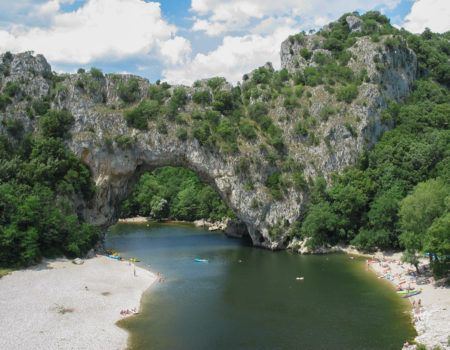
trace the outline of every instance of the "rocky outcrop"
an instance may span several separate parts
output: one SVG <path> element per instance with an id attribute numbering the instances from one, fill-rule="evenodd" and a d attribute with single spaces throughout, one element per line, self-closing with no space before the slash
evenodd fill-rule
<path id="1" fill-rule="evenodd" d="M 83 84 L 81 74 L 50 75 L 50 67 L 42 56 L 23 53 L 10 57 L 0 56 L 0 63 L 9 69 L 9 75 L 1 74 L 0 86 L 3 90 L 8 82 L 19 82 L 26 96 L 16 96 L 0 115 L 2 121 L 13 118 L 21 120 L 26 131 L 36 131 L 39 117 L 31 119 L 26 113 L 31 102 L 49 97 L 52 108 L 69 110 L 75 119 L 67 145 L 91 170 L 97 188 L 94 200 L 89 203 L 77 202 L 78 211 L 87 221 L 98 225 L 107 226 L 117 222 L 119 205 L 131 192 L 133 185 L 144 172 L 166 165 L 183 166 L 191 169 L 215 189 L 226 203 L 246 226 L 254 244 L 272 249 L 284 248 L 289 242 L 289 227 L 299 218 L 307 201 L 307 190 L 282 185 L 283 197 L 275 199 L 266 186 L 267 178 L 281 167 L 281 161 L 273 161 L 264 149 L 262 136 L 253 141 L 239 140 L 239 153 L 224 153 L 200 143 L 195 137 L 179 138 L 176 133 L 180 126 L 167 118 L 167 129 L 163 133 L 152 120 L 145 131 L 128 127 L 123 116 L 128 107 L 123 105 L 118 93 L 120 85 L 137 78 L 139 89 L 137 100 L 145 98 L 150 83 L 143 78 L 112 74 L 93 78 L 89 85 Z M 271 102 L 268 114 L 278 128 L 282 130 L 284 146 L 283 163 L 289 161 L 301 165 L 306 180 L 322 175 L 328 179 L 331 173 L 341 170 L 354 162 L 365 147 L 372 145 L 389 125 L 382 121 L 380 112 L 390 100 L 399 100 L 408 95 L 416 73 L 416 56 L 405 46 L 390 48 L 381 41 L 374 44 L 368 37 L 360 37 L 350 49 L 351 57 L 348 65 L 356 75 L 365 73 L 367 77 L 359 87 L 358 96 L 350 103 L 341 102 L 322 85 L 307 88 L 307 94 L 300 103 L 309 108 L 310 117 L 314 119 L 315 142 L 309 142 L 294 132 L 298 116 L 283 105 L 281 95 Z M 332 54 L 321 47 L 322 37 L 315 35 L 290 37 L 281 46 L 281 66 L 292 73 L 315 65 L 314 60 L 303 57 L 300 51 L 305 48 L 312 52 L 312 57 L 320 52 L 326 55 Z M 190 98 L 197 87 L 185 87 L 189 101 L 181 112 L 189 115 L 196 108 Z M 245 176 L 239 169 L 243 158 L 250 160 Z M 352 30 L 357 30 L 359 22 L 349 17 L 347 21 Z M 222 88 L 230 90 L 230 84 L 224 84 Z M 6 133 L 4 125 L 0 125 L 1 132 Z M 333 113 L 326 113 L 332 107 Z"/>

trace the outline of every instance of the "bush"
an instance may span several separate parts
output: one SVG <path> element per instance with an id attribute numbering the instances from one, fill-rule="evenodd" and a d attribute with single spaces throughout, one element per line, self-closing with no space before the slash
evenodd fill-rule
<path id="1" fill-rule="evenodd" d="M 8 119 L 6 122 L 6 131 L 11 135 L 15 137 L 19 137 L 23 131 L 24 127 L 22 122 L 20 120 L 16 119 Z"/>
<path id="2" fill-rule="evenodd" d="M 293 185 L 294 183 L 294 188 L 299 191 L 302 191 L 307 189 L 308 188 L 308 184 L 304 176 L 303 172 L 294 172 L 292 175 Z"/>
<path id="3" fill-rule="evenodd" d="M 20 93 L 21 90 L 20 85 L 18 82 L 10 82 L 12 81 L 8 82 L 3 90 L 3 93 L 7 96 L 11 98 L 13 98 Z"/>
<path id="4" fill-rule="evenodd" d="M 308 131 L 307 127 L 304 122 L 300 121 L 295 125 L 294 131 L 297 136 L 300 136 L 304 137 L 308 136 Z"/>
<path id="5" fill-rule="evenodd" d="M 125 82 L 121 82 L 118 87 L 118 94 L 121 99 L 125 102 L 127 103 L 131 103 L 135 102 L 139 99 L 140 95 L 140 91 L 139 84 L 138 80 L 135 78 L 130 78 L 129 80 Z"/>
<path id="6" fill-rule="evenodd" d="M 155 100 L 162 104 L 162 103 L 170 94 L 167 89 L 171 86 L 167 84 L 162 84 L 160 85 L 151 85 L 148 89 L 148 95 L 149 99 Z"/>
<path id="7" fill-rule="evenodd" d="M 312 56 L 312 52 L 310 51 L 306 48 L 302 48 L 300 51 L 300 55 L 306 60 L 309 60 Z"/>
<path id="8" fill-rule="evenodd" d="M 127 150 L 132 148 L 135 142 L 134 138 L 131 137 L 126 135 L 120 135 L 115 138 L 115 141 L 118 147 L 123 150 Z"/>
<path id="9" fill-rule="evenodd" d="M 93 67 L 90 70 L 90 74 L 92 78 L 97 79 L 103 79 L 104 77 L 103 73 L 100 69 Z"/>
<path id="10" fill-rule="evenodd" d="M 248 120 L 245 120 L 245 119 L 240 122 L 239 129 L 242 136 L 248 140 L 254 140 L 257 138 L 257 134 L 255 130 L 255 126 Z"/>
<path id="11" fill-rule="evenodd" d="M 218 111 L 224 114 L 228 114 L 233 109 L 234 105 L 233 100 L 233 96 L 231 92 L 222 90 L 221 90 L 214 92 L 214 100 L 212 104 L 213 108 Z"/>
<path id="12" fill-rule="evenodd" d="M 158 115 L 160 111 L 160 107 L 158 102 L 154 100 L 144 100 L 136 107 L 126 112 L 125 113 L 125 119 L 128 126 L 138 129 L 143 130 L 147 129 L 148 121 L 153 119 L 154 121 Z"/>
<path id="13" fill-rule="evenodd" d="M 187 140 L 188 136 L 187 130 L 183 128 L 179 128 L 178 130 L 177 128 L 176 134 L 177 138 L 182 141 L 183 141 Z"/>
<path id="14" fill-rule="evenodd" d="M 225 78 L 219 77 L 213 77 L 215 78 L 210 78 L 207 82 L 208 87 L 210 87 L 213 91 L 217 89 L 223 85 L 226 81 Z"/>
<path id="15" fill-rule="evenodd" d="M 274 199 L 278 200 L 282 198 L 282 195 L 280 187 L 281 181 L 281 173 L 277 171 L 268 176 L 265 182 L 266 187 L 270 190 L 270 192 Z"/>
<path id="16" fill-rule="evenodd" d="M 207 90 L 202 90 L 194 92 L 192 99 L 195 103 L 202 105 L 208 105 L 211 103 L 212 99 L 210 92 Z"/>
<path id="17" fill-rule="evenodd" d="M 347 85 L 342 87 L 337 90 L 336 96 L 338 101 L 343 101 L 347 103 L 351 103 L 358 95 L 358 89 L 356 85 L 354 84 L 349 84 Z"/>
<path id="18" fill-rule="evenodd" d="M 39 121 L 39 125 L 42 133 L 45 137 L 52 137 L 65 138 L 67 135 L 75 120 L 69 111 L 65 110 L 48 110 L 47 113 L 40 117 Z"/>
<path id="19" fill-rule="evenodd" d="M 8 105 L 12 103 L 11 99 L 7 96 L 0 94 L 0 111 L 4 111 Z"/>
<path id="20" fill-rule="evenodd" d="M 37 100 L 32 103 L 32 108 L 34 111 L 36 115 L 44 115 L 50 108 L 50 104 L 48 101 L 44 100 Z"/>
<path id="21" fill-rule="evenodd" d="M 208 123 L 204 122 L 199 122 L 195 123 L 192 131 L 193 133 L 194 138 L 196 138 L 199 142 L 202 145 L 206 144 L 211 133 Z"/>

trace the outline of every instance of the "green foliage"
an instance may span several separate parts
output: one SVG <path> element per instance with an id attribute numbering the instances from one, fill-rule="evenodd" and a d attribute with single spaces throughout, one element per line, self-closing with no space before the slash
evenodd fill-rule
<path id="1" fill-rule="evenodd" d="M 183 141 L 187 140 L 188 136 L 188 133 L 186 129 L 184 128 L 178 128 L 176 132 L 176 135 L 179 140 Z"/>
<path id="2" fill-rule="evenodd" d="M 48 110 L 47 113 L 40 117 L 39 121 L 39 125 L 42 133 L 45 137 L 54 137 L 65 138 L 74 122 L 74 118 L 68 111 L 64 110 Z"/>
<path id="3" fill-rule="evenodd" d="M 244 119 L 242 120 L 241 121 L 239 127 L 240 132 L 243 137 L 248 140 L 254 140 L 257 138 L 257 134 L 255 128 L 255 126 L 250 120 Z"/>
<path id="4" fill-rule="evenodd" d="M 220 77 L 213 77 L 215 78 L 210 78 L 207 82 L 208 87 L 210 87 L 213 91 L 217 89 L 223 85 L 226 81 L 224 78 Z"/>
<path id="5" fill-rule="evenodd" d="M 6 131 L 11 135 L 14 137 L 19 137 L 21 134 L 23 130 L 23 124 L 20 120 L 16 119 L 9 119 L 7 120 L 6 121 Z"/>
<path id="6" fill-rule="evenodd" d="M 306 60 L 309 60 L 312 56 L 312 52 L 310 51 L 306 48 L 302 48 L 300 51 L 300 55 Z"/>
<path id="7" fill-rule="evenodd" d="M 198 122 L 194 123 L 193 130 L 192 128 L 193 137 L 197 139 L 201 145 L 206 145 L 211 134 L 211 131 L 208 123 L 203 121 L 204 122 Z"/>
<path id="8" fill-rule="evenodd" d="M 11 100 L 8 96 L 1 94 L 0 95 L 0 111 L 4 111 L 9 104 L 11 104 L 12 101 Z"/>
<path id="9" fill-rule="evenodd" d="M 191 221 L 201 219 L 221 220 L 224 217 L 233 217 L 233 213 L 227 208 L 218 195 L 210 186 L 203 184 L 193 172 L 185 168 L 163 167 L 152 172 L 144 174 L 138 182 L 131 196 L 121 205 L 121 216 L 125 217 L 137 215 L 149 216 L 157 220 L 165 219 L 180 220 L 187 220 Z"/>
<path id="10" fill-rule="evenodd" d="M 269 84 L 270 81 L 272 77 L 273 71 L 265 67 L 259 67 L 252 73 L 251 82 L 255 84 Z"/>
<path id="11" fill-rule="evenodd" d="M 210 92 L 207 90 L 197 90 L 199 91 L 195 91 L 192 97 L 192 100 L 196 103 L 202 105 L 208 105 L 211 103 L 212 99 Z"/>
<path id="12" fill-rule="evenodd" d="M 214 100 L 212 104 L 213 108 L 218 111 L 224 114 L 228 114 L 233 110 L 234 106 L 234 102 L 232 93 L 228 91 L 224 90 L 219 90 L 214 93 Z"/>
<path id="13" fill-rule="evenodd" d="M 120 135 L 115 138 L 115 141 L 118 147 L 122 150 L 127 150 L 132 148 L 135 142 L 134 138 L 130 136 L 126 135 Z"/>
<path id="14" fill-rule="evenodd" d="M 143 100 L 139 105 L 132 109 L 125 112 L 125 119 L 128 126 L 143 130 L 147 129 L 147 125 L 149 120 L 155 120 L 160 112 L 160 103 L 156 100 Z"/>
<path id="15" fill-rule="evenodd" d="M 140 95 L 140 91 L 139 84 L 138 80 L 135 78 L 130 78 L 125 82 L 121 82 L 118 86 L 118 94 L 121 99 L 125 102 L 127 103 L 131 103 L 135 102 L 139 99 Z"/>
<path id="16" fill-rule="evenodd" d="M 90 74 L 92 78 L 97 79 L 103 79 L 104 77 L 103 73 L 100 69 L 93 67 L 90 70 Z"/>
<path id="17" fill-rule="evenodd" d="M 162 83 L 164 84 L 156 85 L 151 85 L 148 89 L 148 98 L 152 100 L 157 100 L 161 105 L 165 99 L 170 96 L 170 94 L 167 89 L 171 86 L 167 84 Z"/>
<path id="18" fill-rule="evenodd" d="M 4 89 L 3 88 L 3 93 L 7 96 L 11 98 L 13 98 L 21 92 L 21 88 L 19 83 L 17 82 L 13 82 L 9 81 L 6 85 Z"/>
<path id="19" fill-rule="evenodd" d="M 399 221 L 401 230 L 400 241 L 406 250 L 405 259 L 417 266 L 417 256 L 427 248 L 427 253 L 431 254 L 434 258 L 434 267 L 440 270 L 438 266 L 448 264 L 450 260 L 448 256 L 450 252 L 450 239 L 448 234 L 450 206 L 450 184 L 446 183 L 440 179 L 431 179 L 417 185 L 412 193 L 403 199 L 400 205 L 399 216 Z"/>
<path id="20" fill-rule="evenodd" d="M 338 101 L 343 101 L 347 103 L 351 103 L 358 95 L 358 87 L 354 84 L 348 84 L 338 89 L 336 95 Z"/>
<path id="21" fill-rule="evenodd" d="M 272 174 L 268 176 L 265 182 L 266 187 L 270 190 L 270 193 L 275 200 L 279 200 L 282 199 L 282 193 L 281 184 L 282 186 L 281 179 L 281 172 L 276 171 L 272 173 Z"/>
<path id="22" fill-rule="evenodd" d="M 47 113 L 47 112 L 50 108 L 50 104 L 47 100 L 43 99 L 39 100 L 37 100 L 32 103 L 32 107 L 36 115 L 41 115 L 41 116 Z"/>
<path id="23" fill-rule="evenodd" d="M 47 135 L 43 137 L 35 137 L 18 139 L 19 147 L 9 145 L 6 139 L 1 140 L 1 148 L 8 149 L 8 152 L 0 152 L 0 213 L 0 266 L 20 266 L 32 264 L 38 262 L 41 257 L 53 257 L 63 254 L 70 256 L 75 256 L 86 253 L 97 241 L 99 237 L 98 230 L 92 226 L 85 223 L 76 215 L 72 200 L 78 196 L 88 200 L 92 197 L 94 190 L 89 171 L 81 161 L 65 147 L 61 139 Z"/>
<path id="24" fill-rule="evenodd" d="M 299 191 L 304 191 L 308 188 L 308 184 L 304 175 L 303 172 L 297 171 L 292 174 L 292 178 L 294 186 L 295 189 Z"/>

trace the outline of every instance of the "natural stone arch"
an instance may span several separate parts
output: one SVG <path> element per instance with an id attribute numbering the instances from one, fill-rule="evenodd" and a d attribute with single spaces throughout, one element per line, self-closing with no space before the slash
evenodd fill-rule
<path id="1" fill-rule="evenodd" d="M 81 142 L 83 148 L 79 147 L 81 140 L 77 138 L 76 144 L 73 139 L 70 146 L 75 153 L 80 155 L 81 159 L 90 167 L 97 188 L 95 196 L 90 206 L 84 207 L 84 215 L 89 222 L 103 226 L 109 226 L 117 221 L 119 206 L 122 201 L 130 195 L 134 185 L 142 174 L 164 166 L 184 167 L 193 171 L 206 183 L 212 186 L 226 204 L 247 227 L 250 236 L 254 245 L 261 245 L 266 241 L 261 233 L 251 222 L 256 222 L 254 212 L 245 210 L 248 205 L 248 192 L 241 190 L 244 186 L 241 176 L 235 175 L 234 164 L 226 162 L 215 153 L 201 147 L 196 140 L 186 142 L 164 137 L 157 132 L 135 133 L 132 147 L 128 149 L 120 149 L 117 145 L 113 145 L 113 149 L 95 146 L 90 137 Z M 120 119 L 116 122 L 121 123 Z"/>

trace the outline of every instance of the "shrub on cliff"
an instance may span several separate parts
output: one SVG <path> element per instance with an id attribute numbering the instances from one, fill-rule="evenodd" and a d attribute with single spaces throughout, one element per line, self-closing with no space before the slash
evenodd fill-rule
<path id="1" fill-rule="evenodd" d="M 39 118 L 39 124 L 42 134 L 46 137 L 55 137 L 64 138 L 67 136 L 70 129 L 75 121 L 71 113 L 65 110 L 50 110 Z"/>
<path id="2" fill-rule="evenodd" d="M 139 99 L 140 95 L 140 91 L 139 84 L 138 80 L 135 78 L 130 78 L 128 81 L 119 83 L 118 88 L 118 94 L 121 99 L 125 102 L 127 103 L 131 103 L 135 102 Z"/>

